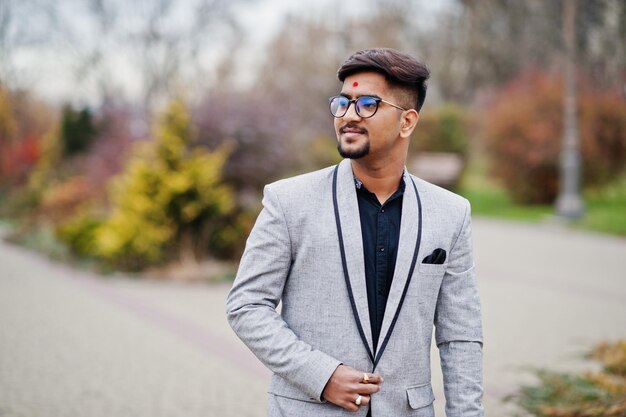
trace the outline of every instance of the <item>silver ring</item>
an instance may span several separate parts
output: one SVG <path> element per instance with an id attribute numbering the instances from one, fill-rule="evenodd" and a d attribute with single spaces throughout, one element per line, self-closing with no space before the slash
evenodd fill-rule
<path id="1" fill-rule="evenodd" d="M 361 394 L 360 396 L 359 394 L 355 401 L 355 403 L 358 407 L 359 406 L 361 405 L 362 398 Z"/>

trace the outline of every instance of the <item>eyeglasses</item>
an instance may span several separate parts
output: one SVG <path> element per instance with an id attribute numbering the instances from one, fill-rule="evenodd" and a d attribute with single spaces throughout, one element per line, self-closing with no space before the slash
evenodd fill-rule
<path id="1" fill-rule="evenodd" d="M 351 103 L 355 103 L 355 110 L 358 116 L 362 118 L 370 118 L 377 112 L 380 101 L 405 112 L 406 109 L 377 97 L 369 96 L 362 96 L 356 99 L 349 99 L 344 96 L 334 96 L 329 99 L 329 103 L 330 113 L 336 118 L 343 117 L 347 112 Z"/>

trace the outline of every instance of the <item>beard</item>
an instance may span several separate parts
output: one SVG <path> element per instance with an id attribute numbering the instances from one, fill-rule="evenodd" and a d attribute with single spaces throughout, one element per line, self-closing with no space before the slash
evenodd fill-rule
<path id="1" fill-rule="evenodd" d="M 369 154 L 370 148 L 369 141 L 365 143 L 362 147 L 354 150 L 347 150 L 343 148 L 340 140 L 337 146 L 338 151 L 340 155 L 344 158 L 353 159 L 359 159 Z"/>

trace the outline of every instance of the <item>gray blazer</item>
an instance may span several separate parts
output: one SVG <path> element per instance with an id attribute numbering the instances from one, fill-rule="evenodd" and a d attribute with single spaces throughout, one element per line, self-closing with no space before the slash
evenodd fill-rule
<path id="1" fill-rule="evenodd" d="M 480 304 L 473 264 L 469 203 L 466 199 L 405 173 L 406 188 L 403 198 L 400 237 L 396 266 L 386 308 L 378 345 L 372 347 L 365 279 L 364 260 L 358 203 L 350 160 L 344 160 L 337 166 L 273 183 L 264 189 L 263 208 L 249 237 L 236 278 L 227 300 L 228 321 L 239 337 L 273 373 L 269 394 L 268 416 L 298 417 L 365 416 L 368 406 L 352 413 L 321 399 L 323 389 L 337 366 L 342 363 L 357 369 L 380 373 L 385 379 L 380 392 L 373 395 L 370 403 L 373 417 L 434 416 L 431 381 L 430 350 L 433 325 L 441 359 L 447 417 L 482 417 L 482 333 Z M 446 262 L 437 266 L 421 262 L 438 247 L 448 252 Z"/>

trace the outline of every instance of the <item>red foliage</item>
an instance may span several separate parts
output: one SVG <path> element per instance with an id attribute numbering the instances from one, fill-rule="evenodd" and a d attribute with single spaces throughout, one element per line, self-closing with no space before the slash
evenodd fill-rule
<path id="1" fill-rule="evenodd" d="M 58 223 L 73 216 L 80 207 L 94 198 L 94 191 L 84 177 L 80 176 L 76 176 L 69 179 L 62 183 L 50 187 L 44 193 L 39 210 L 40 216 L 54 223 Z"/>
<path id="2" fill-rule="evenodd" d="M 626 100 L 616 93 L 608 93 L 600 94 L 596 92 L 586 92 L 580 95 L 580 106 L 581 142 L 584 163 L 585 177 L 590 185 L 602 184 L 614 179 L 616 175 L 623 171 L 626 165 Z"/>
<path id="3" fill-rule="evenodd" d="M 495 94 L 491 103 L 486 106 L 484 121 L 484 133 L 487 149 L 493 160 L 493 173 L 502 180 L 515 200 L 526 203 L 552 203 L 558 193 L 559 175 L 559 160 L 562 142 L 563 114 L 562 81 L 558 77 L 539 71 L 529 71 L 503 87 Z M 606 183 L 624 170 L 626 158 L 626 101 L 615 92 L 594 90 L 593 85 L 582 79 L 578 81 L 578 127 L 580 137 L 584 185 L 598 185 Z"/>
<path id="4" fill-rule="evenodd" d="M 11 185 L 22 185 L 26 180 L 31 170 L 39 159 L 41 153 L 40 146 L 41 139 L 37 135 L 31 134 L 18 140 L 14 143 L 10 143 L 0 144 L 0 175 L 3 183 L 7 183 Z"/>

